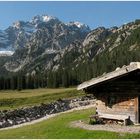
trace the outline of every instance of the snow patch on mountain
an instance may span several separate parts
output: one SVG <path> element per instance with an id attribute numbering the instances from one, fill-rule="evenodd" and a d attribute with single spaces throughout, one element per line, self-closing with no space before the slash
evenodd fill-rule
<path id="1" fill-rule="evenodd" d="M 35 25 L 36 28 L 38 24 L 42 22 L 46 22 L 46 23 L 52 20 L 56 20 L 57 18 L 52 16 L 46 15 L 40 15 L 42 16 L 38 15 L 34 17 L 33 18 L 30 22 L 31 24 Z"/>
<path id="2" fill-rule="evenodd" d="M 17 29 L 21 28 L 20 27 L 20 21 L 16 21 L 18 22 L 13 23 L 13 27 Z"/>
<path id="3" fill-rule="evenodd" d="M 46 15 L 43 15 L 42 18 L 43 20 L 41 21 L 47 22 L 53 19 L 56 19 L 54 17 Z"/>
<path id="4" fill-rule="evenodd" d="M 14 53 L 14 51 L 0 51 L 0 56 L 12 56 Z"/>
<path id="5" fill-rule="evenodd" d="M 65 24 L 70 27 L 73 26 L 74 26 L 82 30 L 83 31 L 88 31 L 86 32 L 90 31 L 90 30 L 89 26 L 80 22 L 76 21 L 74 22 L 70 22 Z"/>
<path id="6" fill-rule="evenodd" d="M 73 24 L 77 26 L 79 28 L 84 27 L 82 26 L 86 26 L 86 25 L 79 22 L 73 22 Z"/>

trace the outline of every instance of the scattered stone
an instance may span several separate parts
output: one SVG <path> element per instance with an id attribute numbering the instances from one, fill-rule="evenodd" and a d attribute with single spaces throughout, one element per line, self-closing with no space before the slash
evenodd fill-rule
<path id="1" fill-rule="evenodd" d="M 45 104 L 43 103 L 38 106 L 26 107 L 18 109 L 12 110 L 6 110 L 0 111 L 0 128 L 4 128 L 7 127 L 24 123 L 33 121 L 34 120 L 38 120 L 36 119 L 42 118 L 48 115 L 57 113 L 62 112 L 75 108 L 84 106 L 89 105 L 95 104 L 95 100 L 93 96 L 89 96 L 89 95 L 87 96 L 82 97 L 78 98 L 72 99 L 67 100 L 69 99 L 62 100 L 64 99 L 58 99 L 58 100 L 54 102 L 49 104 Z"/>

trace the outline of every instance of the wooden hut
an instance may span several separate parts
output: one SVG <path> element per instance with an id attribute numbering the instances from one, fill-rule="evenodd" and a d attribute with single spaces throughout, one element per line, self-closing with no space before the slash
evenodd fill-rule
<path id="1" fill-rule="evenodd" d="M 122 68 L 118 68 L 114 71 L 92 79 L 81 84 L 76 88 L 79 90 L 83 90 L 87 93 L 94 94 L 97 100 L 96 103 L 96 111 L 98 115 L 102 118 L 104 118 L 112 120 L 123 120 L 125 124 L 127 119 L 130 122 L 134 124 L 139 124 L 140 122 L 140 62 L 132 62 L 127 66 L 123 66 Z"/>

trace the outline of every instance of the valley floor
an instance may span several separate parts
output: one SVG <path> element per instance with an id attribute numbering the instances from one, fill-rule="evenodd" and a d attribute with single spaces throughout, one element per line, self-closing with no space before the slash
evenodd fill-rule
<path id="1" fill-rule="evenodd" d="M 90 108 L 83 109 L 84 108 L 80 108 L 83 110 L 77 110 L 69 111 L 55 115 L 53 115 L 48 118 L 43 118 L 34 122 L 31 122 L 27 124 L 22 124 L 20 127 L 16 126 L 12 127 L 12 129 L 1 130 L 0 133 L 0 138 L 7 139 L 13 138 L 16 139 L 24 138 L 27 139 L 31 138 L 33 139 L 37 138 L 52 139 L 50 138 L 57 139 L 57 138 L 64 139 L 72 139 L 70 138 L 77 139 L 75 138 L 82 139 L 86 139 L 90 138 L 91 139 L 96 138 L 94 139 L 101 138 L 113 138 L 140 138 L 140 134 L 114 132 L 98 130 L 86 130 L 82 128 L 71 126 L 71 123 L 79 121 L 87 123 L 89 122 L 89 116 L 95 113 L 95 111 L 94 107 Z M 18 108 L 36 105 L 38 105 L 42 103 L 48 103 L 53 102 L 59 99 L 59 98 L 63 99 L 80 97 L 85 95 L 83 91 L 78 91 L 74 88 L 61 88 L 59 89 L 37 89 L 33 90 L 13 91 L 0 91 L 0 110 L 6 109 L 10 109 L 10 110 Z"/>
<path id="2" fill-rule="evenodd" d="M 40 89 L 36 89 L 24 90 L 19 91 L 15 90 L 10 90 L 0 91 L 0 110 L 5 110 L 3 109 L 9 110 L 16 109 L 18 108 L 31 106 L 38 105 L 42 103 L 48 103 L 53 102 L 61 98 L 62 99 L 73 98 L 80 97 L 84 95 L 85 95 L 85 93 L 81 91 L 77 91 L 76 88 L 63 88 L 53 89 L 44 88 Z"/>
<path id="3" fill-rule="evenodd" d="M 95 138 L 118 138 L 140 138 L 140 134 L 139 134 L 119 133 L 106 131 L 101 131 L 95 130 L 97 131 L 90 130 L 86 130 L 79 128 L 72 127 L 70 124 L 74 121 L 83 120 L 81 121 L 88 122 L 89 120 L 89 116 L 94 113 L 95 113 L 95 110 L 92 106 L 92 108 L 80 110 L 76 110 L 72 112 L 64 113 L 61 114 L 47 120 L 42 121 L 35 124 L 30 125 L 8 130 L 4 130 L 0 131 L 0 138 L 8 139 L 9 138 L 19 139 L 20 138 L 27 138 L 25 139 L 32 138 L 52 138 L 69 139 L 74 138 L 72 139 L 80 138 L 78 139 Z"/>

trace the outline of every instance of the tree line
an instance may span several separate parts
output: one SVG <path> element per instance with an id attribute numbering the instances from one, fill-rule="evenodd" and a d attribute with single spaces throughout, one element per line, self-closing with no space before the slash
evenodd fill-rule
<path id="1" fill-rule="evenodd" d="M 30 89 L 41 88 L 48 86 L 47 85 L 45 77 L 42 78 L 37 75 L 30 75 L 26 76 L 24 75 L 18 74 L 10 77 L 4 78 L 6 77 L 0 77 L 0 90 L 6 90 L 10 89 L 15 90 Z"/>
<path id="2" fill-rule="evenodd" d="M 85 59 L 84 57 L 85 62 L 83 64 L 83 59 L 79 62 L 76 64 L 73 63 L 76 58 L 81 55 L 78 51 L 78 49 L 73 50 L 73 51 L 66 54 L 65 55 L 62 61 L 58 70 L 54 71 L 52 71 L 52 69 L 41 74 L 31 74 L 25 75 L 21 72 L 16 74 L 12 76 L 6 77 L 1 76 L 0 79 L 0 90 L 11 89 L 15 90 L 15 89 L 19 90 L 26 89 L 45 88 L 43 87 L 53 88 L 64 87 L 75 86 L 85 81 L 103 74 L 114 70 L 118 67 L 122 67 L 123 65 L 127 65 L 131 62 L 136 61 L 140 61 L 140 32 L 140 28 L 139 28 L 134 31 L 131 34 L 127 39 L 122 42 L 119 46 L 115 48 L 110 52 L 108 51 L 109 47 L 101 53 L 95 56 L 94 57 L 94 61 L 90 61 L 93 59 Z M 117 39 L 117 36 L 113 37 Z M 134 47 L 136 48 L 132 48 L 132 46 Z"/>
<path id="3" fill-rule="evenodd" d="M 44 87 L 50 88 L 67 87 L 75 85 L 77 85 L 77 82 L 76 77 L 67 70 L 60 70 L 56 71 L 49 71 L 45 73 L 40 74 L 36 74 L 32 75 L 32 74 L 25 75 L 22 73 L 18 73 L 12 76 L 6 77 L 1 76 L 0 79 L 0 90 L 16 90 L 29 89 L 46 88 Z"/>

